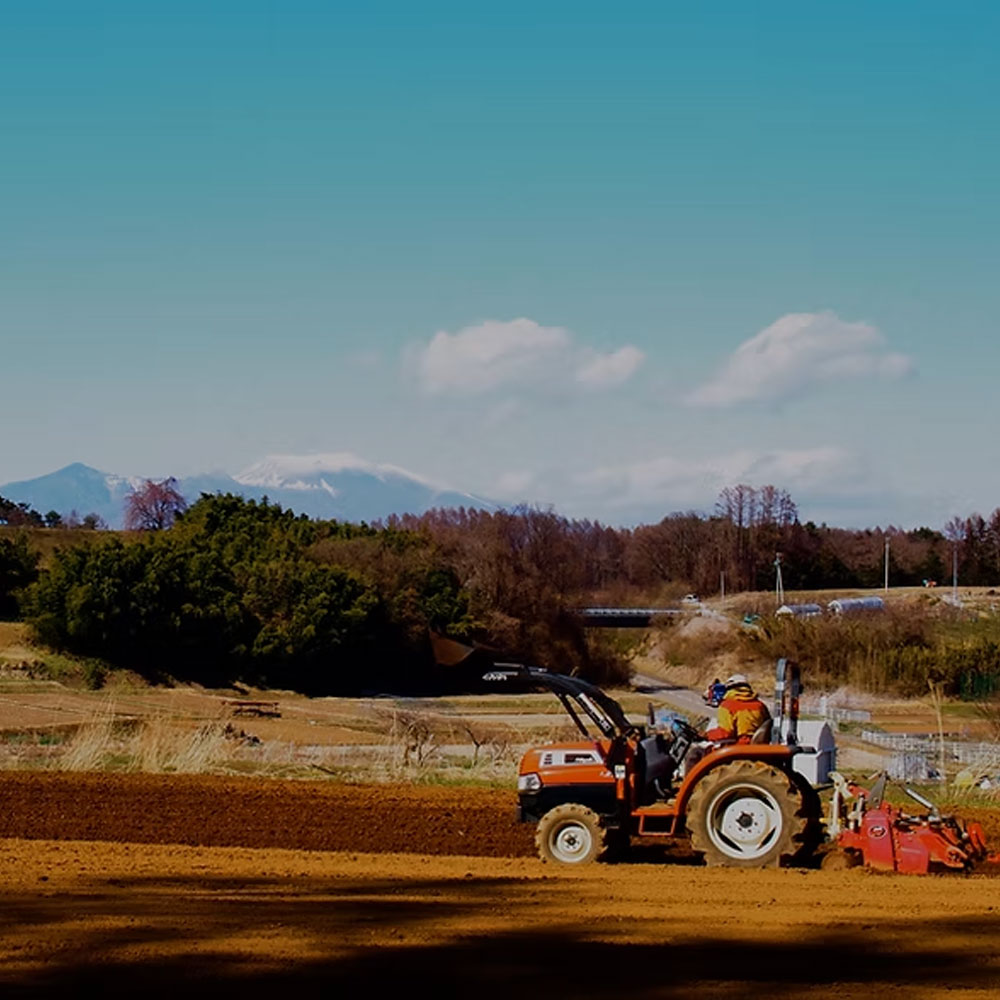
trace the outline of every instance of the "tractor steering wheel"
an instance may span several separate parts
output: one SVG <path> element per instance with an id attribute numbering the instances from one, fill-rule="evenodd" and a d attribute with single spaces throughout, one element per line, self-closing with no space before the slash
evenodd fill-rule
<path id="1" fill-rule="evenodd" d="M 672 724 L 673 731 L 677 735 L 686 737 L 689 741 L 694 742 L 700 741 L 705 738 L 702 733 L 697 729 L 681 719 L 675 719 Z"/>

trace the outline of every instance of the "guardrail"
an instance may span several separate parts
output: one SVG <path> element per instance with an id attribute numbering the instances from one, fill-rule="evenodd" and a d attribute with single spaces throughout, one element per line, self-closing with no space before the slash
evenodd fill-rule
<path id="1" fill-rule="evenodd" d="M 871 712 L 867 710 L 845 708 L 829 704 L 826 694 L 821 696 L 800 700 L 801 711 L 811 714 L 818 715 L 827 720 L 839 722 L 871 722 Z"/>
<path id="2" fill-rule="evenodd" d="M 927 755 L 932 758 L 941 755 L 942 745 L 938 738 L 931 736 L 879 732 L 870 730 L 863 730 L 860 735 L 862 740 L 898 753 Z M 990 741 L 968 742 L 952 740 L 945 740 L 943 745 L 944 753 L 947 759 L 963 763 L 1000 763 L 1000 743 Z"/>

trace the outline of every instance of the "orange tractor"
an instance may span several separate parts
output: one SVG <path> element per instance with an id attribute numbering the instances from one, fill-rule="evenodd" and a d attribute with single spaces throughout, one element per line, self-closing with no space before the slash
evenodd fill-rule
<path id="1" fill-rule="evenodd" d="M 807 780 L 793 769 L 794 756 L 812 750 L 797 744 L 799 673 L 797 665 L 781 659 L 778 669 L 774 718 L 758 730 L 750 743 L 709 743 L 699 731 L 675 716 L 665 728 L 654 729 L 651 709 L 649 726 L 631 723 L 618 703 L 597 687 L 581 679 L 515 664 L 501 664 L 484 679 L 547 688 L 556 694 L 581 734 L 582 740 L 531 748 L 522 757 L 518 781 L 520 820 L 538 823 L 536 841 L 541 858 L 575 865 L 624 852 L 633 838 L 690 838 L 691 845 L 712 866 L 763 867 L 809 856 L 822 839 L 820 798 Z"/>
<path id="2" fill-rule="evenodd" d="M 581 864 L 622 854 L 635 838 L 687 839 L 709 865 L 754 868 L 806 862 L 829 835 L 824 867 L 861 865 L 906 873 L 923 873 L 933 868 L 970 869 L 976 862 L 999 860 L 988 854 L 980 825 L 940 815 L 932 803 L 907 788 L 931 813 L 915 817 L 883 802 L 884 776 L 871 791 L 849 783 L 832 771 L 833 797 L 826 831 L 818 792 L 795 766 L 797 755 L 815 755 L 814 748 L 798 745 L 799 667 L 783 658 L 777 664 L 773 717 L 746 743 L 712 741 L 676 715 L 658 726 L 650 705 L 649 726 L 630 722 L 618 702 L 593 685 L 580 679 L 518 664 L 500 664 L 483 679 L 549 689 L 559 698 L 583 739 L 531 748 L 522 757 L 518 776 L 519 820 L 537 823 L 536 844 L 541 859 L 568 864 Z"/>

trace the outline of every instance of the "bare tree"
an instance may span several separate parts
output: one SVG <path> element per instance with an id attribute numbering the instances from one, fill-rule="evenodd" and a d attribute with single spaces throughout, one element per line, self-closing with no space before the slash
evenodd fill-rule
<path id="1" fill-rule="evenodd" d="M 187 502 L 177 489 L 177 480 L 171 477 L 161 481 L 145 480 L 141 486 L 133 488 L 125 499 L 125 527 L 130 530 L 161 530 L 171 527 L 178 515 L 187 509 Z"/>
<path id="2" fill-rule="evenodd" d="M 956 545 L 964 539 L 966 532 L 966 525 L 965 520 L 957 516 L 955 516 L 948 521 L 944 527 L 943 532 L 946 539 Z"/>

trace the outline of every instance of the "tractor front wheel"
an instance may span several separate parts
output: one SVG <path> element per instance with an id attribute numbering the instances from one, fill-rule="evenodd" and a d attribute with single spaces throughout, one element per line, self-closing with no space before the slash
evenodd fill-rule
<path id="1" fill-rule="evenodd" d="M 572 802 L 551 808 L 540 820 L 536 832 L 535 842 L 541 860 L 576 865 L 589 864 L 606 856 L 613 845 L 613 832 L 603 828 L 597 813 L 586 807 Z"/>
<path id="2" fill-rule="evenodd" d="M 784 861 L 810 852 L 818 819 L 813 814 L 818 803 L 816 795 L 806 795 L 794 775 L 759 761 L 743 760 L 717 767 L 700 780 L 691 797 L 687 810 L 686 822 L 694 850 L 701 853 L 708 865 L 750 868 L 776 867 Z"/>

